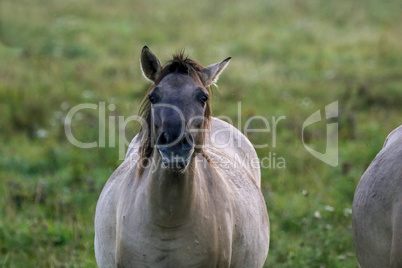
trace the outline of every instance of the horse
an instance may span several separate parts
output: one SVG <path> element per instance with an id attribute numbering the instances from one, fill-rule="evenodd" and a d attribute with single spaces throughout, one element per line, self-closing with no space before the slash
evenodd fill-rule
<path id="1" fill-rule="evenodd" d="M 153 83 L 147 92 L 140 110 L 142 121 L 141 129 L 132 141 L 124 161 L 114 172 L 106 183 L 97 203 L 95 217 L 95 255 L 98 267 L 263 267 L 269 247 L 269 220 L 266 206 L 260 187 L 260 168 L 257 155 L 250 141 L 238 130 L 224 121 L 212 117 L 210 105 L 211 85 L 215 84 L 231 58 L 205 67 L 180 52 L 162 66 L 158 58 L 146 45 L 141 51 L 141 66 L 143 75 Z"/>
<path id="2" fill-rule="evenodd" d="M 402 125 L 390 133 L 385 141 L 382 149 L 376 156 L 362 176 L 355 192 L 353 204 L 353 223 L 354 239 L 357 258 L 362 268 L 402 267 Z"/>

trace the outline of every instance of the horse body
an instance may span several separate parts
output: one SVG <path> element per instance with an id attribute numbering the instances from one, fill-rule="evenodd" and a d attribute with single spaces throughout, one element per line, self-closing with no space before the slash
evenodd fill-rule
<path id="1" fill-rule="evenodd" d="M 362 268 L 402 267 L 402 161 L 402 125 L 389 134 L 384 144 L 383 148 L 377 155 L 363 175 L 357 187 L 354 198 L 353 205 L 353 223 L 355 244 L 357 257 Z"/>
<path id="2" fill-rule="evenodd" d="M 262 267 L 267 256 L 269 244 L 269 221 L 265 203 L 260 188 L 260 172 L 258 159 L 255 151 L 245 136 L 232 126 L 211 116 L 208 120 L 209 132 L 204 135 L 204 139 L 191 131 L 191 141 L 203 143 L 203 150 L 190 149 L 191 142 L 182 142 L 181 151 L 174 147 L 176 155 L 191 153 L 191 158 L 188 162 L 180 160 L 181 169 L 172 168 L 163 161 L 169 161 L 160 149 L 151 151 L 149 165 L 141 168 L 143 136 L 138 135 L 133 139 L 125 160 L 112 175 L 103 189 L 96 208 L 95 225 L 95 254 L 99 267 Z M 161 142 L 174 134 L 173 128 L 166 130 L 164 123 L 175 115 L 164 118 L 162 113 L 160 121 L 154 124 L 161 129 L 157 141 Z M 183 76 L 175 75 L 163 81 L 188 81 Z M 188 100 L 193 93 L 182 98 Z M 156 78 L 148 73 L 147 77 Z"/>

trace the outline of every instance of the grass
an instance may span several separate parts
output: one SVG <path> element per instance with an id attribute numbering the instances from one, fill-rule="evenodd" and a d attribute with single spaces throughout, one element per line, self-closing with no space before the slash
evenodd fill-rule
<path id="1" fill-rule="evenodd" d="M 268 143 L 270 147 L 257 150 L 261 158 L 275 154 L 277 161 L 281 156 L 286 162 L 286 169 L 272 168 L 262 169 L 262 190 L 266 200 L 271 222 L 271 244 L 266 267 L 357 267 L 351 232 L 351 206 L 354 190 L 362 173 L 380 149 L 388 133 L 401 124 L 402 77 L 400 73 L 402 63 L 400 2 L 367 0 L 327 2 L 319 1 L 249 1 L 187 2 L 182 0 L 168 1 L 94 1 L 1 0 L 0 8 L 0 197 L 0 267 L 92 267 L 96 265 L 93 249 L 93 220 L 96 201 L 106 180 L 120 163 L 118 148 L 108 146 L 110 126 L 106 124 L 106 147 L 86 149 L 75 147 L 67 140 L 64 130 L 64 120 L 70 108 L 82 103 L 116 105 L 115 111 L 106 110 L 106 119 L 136 114 L 148 84 L 142 77 L 139 67 L 139 53 L 145 44 L 164 60 L 168 60 L 172 53 L 183 48 L 193 57 L 208 65 L 232 55 L 232 61 L 221 77 L 213 102 L 213 114 L 230 116 L 235 126 L 240 119 L 242 124 L 254 114 L 268 118 L 286 116 L 277 126 L 275 147 L 272 142 L 273 134 L 250 134 L 249 139 L 256 143 Z M 309 115 L 335 100 L 339 100 L 339 165 L 333 168 L 316 159 L 304 149 L 301 138 L 302 125 Z M 84 109 L 73 120 L 73 133 L 78 140 L 86 142 L 99 141 L 98 127 L 100 115 L 97 110 Z M 325 148 L 325 121 L 311 126 L 306 133 L 309 145 L 322 152 Z M 136 126 L 130 122 L 126 132 L 127 140 L 135 136 Z M 241 100 L 241 119 L 237 115 L 237 106 Z"/>

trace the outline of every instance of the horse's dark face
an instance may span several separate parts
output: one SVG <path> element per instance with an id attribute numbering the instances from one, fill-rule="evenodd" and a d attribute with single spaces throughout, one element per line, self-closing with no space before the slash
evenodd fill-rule
<path id="1" fill-rule="evenodd" d="M 180 54 L 174 56 L 172 61 L 164 66 L 161 65 L 159 59 L 146 47 L 144 47 L 141 56 L 141 65 L 144 76 L 154 84 L 148 95 L 149 102 L 151 103 L 149 125 L 147 129 L 151 134 L 144 143 L 143 152 L 151 152 L 148 149 L 152 147 L 157 149 L 162 159 L 162 166 L 166 168 L 181 170 L 186 168 L 196 151 L 202 147 L 204 134 L 207 121 L 210 113 L 208 104 L 209 92 L 208 87 L 217 81 L 220 74 L 225 68 L 229 62 L 230 58 L 218 63 L 210 65 L 204 68 L 197 62 L 187 58 Z"/>
<path id="2" fill-rule="evenodd" d="M 189 75 L 176 73 L 171 73 L 165 77 L 153 88 L 148 97 L 151 103 L 151 113 L 154 137 L 156 137 L 156 147 L 162 158 L 163 166 L 174 169 L 182 169 L 186 167 L 194 154 L 195 148 L 202 146 L 203 138 L 202 134 L 204 123 L 205 110 L 209 96 L 207 91 L 202 84 Z"/>

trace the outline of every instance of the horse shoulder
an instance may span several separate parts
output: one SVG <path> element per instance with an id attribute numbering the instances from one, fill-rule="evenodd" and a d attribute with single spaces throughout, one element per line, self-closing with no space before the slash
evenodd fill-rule
<path id="1" fill-rule="evenodd" d="M 401 163 L 402 155 L 402 128 L 400 127 L 389 134 L 386 140 L 384 146 L 374 159 L 361 178 L 355 192 L 353 203 L 353 216 L 354 236 L 357 256 L 362 267 L 378 267 L 390 264 L 390 259 L 394 258 L 394 263 L 402 261 L 395 257 L 395 250 L 399 253 L 402 249 L 402 244 L 398 242 L 402 237 L 402 233 L 395 227 L 402 225 L 402 167 Z"/>
<path id="2" fill-rule="evenodd" d="M 206 151 L 214 156 L 215 164 L 222 167 L 230 166 L 231 169 L 235 169 L 243 173 L 247 173 L 254 183 L 260 188 L 261 184 L 260 164 L 257 154 L 251 143 L 246 136 L 233 126 L 226 122 L 217 118 L 212 117 L 211 122 L 211 129 L 209 135 L 207 135 L 206 144 Z"/>
<path id="3" fill-rule="evenodd" d="M 196 222 L 201 225 L 206 224 L 203 228 L 199 227 L 208 239 L 209 242 L 214 239 L 221 242 L 219 242 L 221 250 L 231 250 L 221 256 L 230 256 L 230 267 L 262 267 L 267 255 L 269 246 L 269 222 L 265 202 L 260 190 L 248 175 L 241 170 L 230 167 L 226 168 L 215 164 L 210 165 L 200 158 L 202 157 L 197 155 L 198 161 L 203 161 L 199 171 L 204 179 L 201 180 L 202 185 L 200 194 L 207 197 L 207 205 L 197 210 L 208 212 L 208 218 L 215 218 L 213 221 L 202 219 Z M 215 159 L 215 156 L 211 156 L 212 163 Z"/>
<path id="4" fill-rule="evenodd" d="M 116 232 L 119 202 L 120 204 L 122 195 L 120 193 L 126 182 L 125 178 L 131 174 L 133 175 L 132 163 L 127 158 L 112 174 L 106 183 L 101 193 L 97 203 L 95 215 L 95 250 L 97 262 L 100 267 L 115 267 L 116 239 Z"/>
<path id="5" fill-rule="evenodd" d="M 212 120 L 210 138 L 207 144 L 207 154 L 210 158 L 213 166 L 226 188 L 224 194 L 231 198 L 233 218 L 232 264 L 233 267 L 258 267 L 262 266 L 269 248 L 269 220 L 267 214 L 265 201 L 260 189 L 260 169 L 258 157 L 250 142 L 241 132 L 231 125 L 214 117 Z"/>

